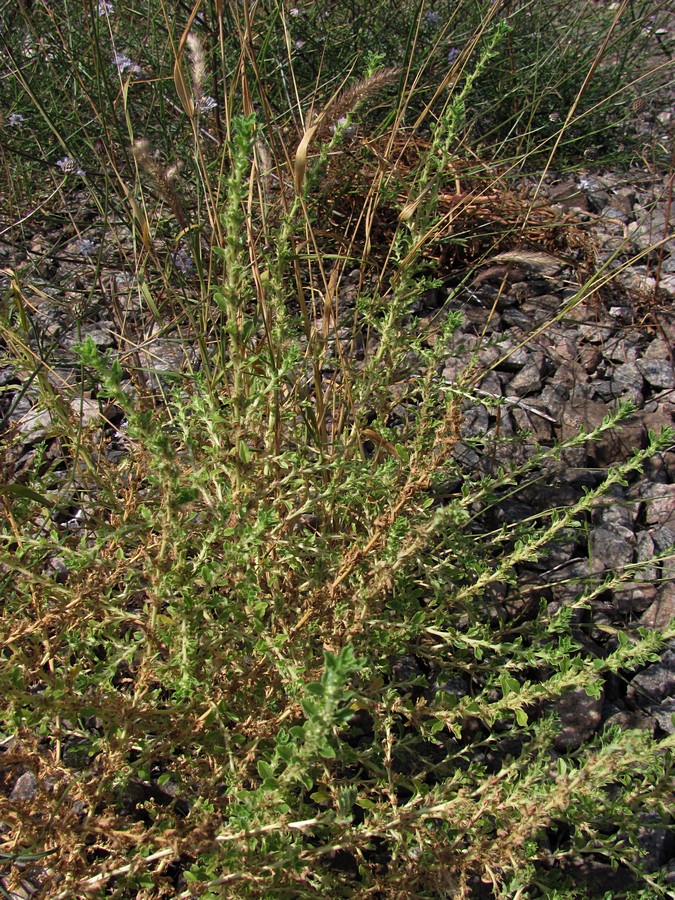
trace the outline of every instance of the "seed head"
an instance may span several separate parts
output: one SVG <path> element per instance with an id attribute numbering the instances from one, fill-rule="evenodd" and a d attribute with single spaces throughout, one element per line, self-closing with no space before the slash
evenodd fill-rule
<path id="1" fill-rule="evenodd" d="M 632 104 L 632 110 L 635 115 L 639 115 L 645 110 L 647 106 L 647 100 L 643 97 L 639 97 L 634 100 Z"/>
<path id="2" fill-rule="evenodd" d="M 152 154 L 148 139 L 137 139 L 131 149 L 139 167 L 143 169 L 149 176 L 158 192 L 168 203 L 181 227 L 187 227 L 188 222 L 182 201 L 175 190 L 175 183 L 182 166 L 181 162 L 174 163 L 166 168 L 162 168 Z"/>
<path id="3" fill-rule="evenodd" d="M 339 123 L 341 119 L 345 119 L 349 113 L 354 111 L 359 104 L 372 95 L 395 80 L 399 74 L 399 70 L 395 68 L 385 68 L 356 83 L 342 92 L 329 109 L 329 118 L 324 121 L 323 128 L 327 125 Z"/>
<path id="4" fill-rule="evenodd" d="M 190 32 L 187 38 L 187 45 L 189 49 L 191 66 L 193 90 L 196 105 L 198 105 L 203 95 L 203 87 L 206 75 L 206 63 L 204 51 L 202 43 L 198 36 Z"/>

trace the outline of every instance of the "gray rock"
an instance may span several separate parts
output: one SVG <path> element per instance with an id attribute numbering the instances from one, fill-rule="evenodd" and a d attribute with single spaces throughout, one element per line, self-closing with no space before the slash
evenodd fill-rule
<path id="1" fill-rule="evenodd" d="M 649 532 L 643 531 L 638 534 L 636 538 L 636 562 L 644 564 L 640 568 L 636 570 L 634 577 L 637 581 L 655 582 L 658 577 L 658 570 L 656 566 L 647 564 L 653 559 L 655 552 L 655 544 Z"/>
<path id="2" fill-rule="evenodd" d="M 593 510 L 592 516 L 594 524 L 610 526 L 619 525 L 631 529 L 636 520 L 638 512 L 638 502 L 631 498 L 627 498 L 623 489 L 619 486 L 614 486 L 612 492 L 600 498 Z"/>
<path id="3" fill-rule="evenodd" d="M 666 733 L 671 735 L 675 733 L 675 698 L 668 698 L 652 710 L 653 715 L 660 728 Z"/>
<path id="4" fill-rule="evenodd" d="M 604 695 L 599 698 L 591 697 L 581 688 L 567 693 L 555 704 L 561 723 L 561 730 L 555 739 L 555 746 L 559 751 L 575 749 L 594 734 L 601 722 Z"/>
<path id="5" fill-rule="evenodd" d="M 654 718 L 639 711 L 620 710 L 609 717 L 605 723 L 606 726 L 617 725 L 623 730 L 636 730 L 653 731 L 655 724 Z"/>
<path id="6" fill-rule="evenodd" d="M 559 421 L 567 400 L 569 396 L 569 392 L 563 384 L 557 383 L 552 383 L 545 386 L 538 400 L 538 405 L 544 410 L 553 418 Z"/>
<path id="7" fill-rule="evenodd" d="M 600 573 L 604 571 L 622 569 L 633 561 L 636 539 L 632 529 L 616 524 L 609 524 L 594 528 L 590 535 L 589 544 L 589 549 L 591 557 L 591 572 Z"/>
<path id="8" fill-rule="evenodd" d="M 641 816 L 641 826 L 638 833 L 638 841 L 642 852 L 641 863 L 647 872 L 655 872 L 669 860 L 673 846 L 673 840 L 669 823 L 665 822 L 655 813 L 649 813 Z"/>
<path id="9" fill-rule="evenodd" d="M 593 444 L 590 449 L 591 455 L 598 465 L 611 465 L 630 458 L 636 449 L 642 446 L 645 438 L 646 430 L 645 416 L 640 413 L 636 413 L 621 423 L 621 426 L 604 434 L 602 439 Z"/>
<path id="10" fill-rule="evenodd" d="M 548 444 L 551 441 L 553 434 L 552 424 L 544 416 L 538 415 L 536 410 L 529 407 L 525 408 L 517 405 L 512 408 L 511 413 L 518 431 L 529 433 L 536 442 Z"/>
<path id="11" fill-rule="evenodd" d="M 580 349 L 579 358 L 579 362 L 583 368 L 589 375 L 596 373 L 602 358 L 602 354 L 598 348 L 588 344 L 584 344 Z"/>
<path id="12" fill-rule="evenodd" d="M 579 326 L 579 331 L 580 337 L 589 343 L 594 344 L 603 344 L 615 335 L 617 328 L 615 324 L 607 325 L 609 324 L 592 323 L 594 324 L 583 324 Z"/>
<path id="13" fill-rule="evenodd" d="M 115 347 L 116 341 L 116 327 L 110 322 L 101 321 L 94 325 L 88 325 L 80 329 L 76 329 L 63 336 L 62 340 L 63 346 L 69 349 L 90 337 L 99 350 L 103 350 Z"/>
<path id="14" fill-rule="evenodd" d="M 610 201 L 610 206 L 621 211 L 625 216 L 631 216 L 637 198 L 637 194 L 634 188 L 630 187 L 623 187 L 617 189 Z"/>
<path id="15" fill-rule="evenodd" d="M 578 354 L 578 346 L 574 335 L 566 332 L 555 334 L 552 329 L 549 334 L 552 339 L 549 354 L 556 362 L 564 360 L 569 361 L 576 361 Z M 542 337 L 546 338 L 546 334 Z"/>
<path id="16" fill-rule="evenodd" d="M 48 562 L 46 568 L 48 574 L 59 584 L 65 583 L 68 577 L 69 571 L 67 564 L 63 558 L 59 557 L 51 557 Z"/>
<path id="17" fill-rule="evenodd" d="M 668 359 L 662 359 L 644 358 L 637 361 L 636 365 L 646 381 L 654 388 L 667 390 L 671 390 L 675 385 L 675 379 L 672 362 Z"/>
<path id="18" fill-rule="evenodd" d="M 493 398 L 501 397 L 503 393 L 501 381 L 497 373 L 493 371 L 491 371 L 482 378 L 479 385 L 479 389 L 481 393 Z"/>
<path id="19" fill-rule="evenodd" d="M 478 437 L 483 435 L 489 430 L 489 416 L 488 411 L 484 405 L 479 403 L 473 403 L 470 407 L 463 412 L 460 428 L 460 432 L 463 437 Z"/>
<path id="20" fill-rule="evenodd" d="M 632 324 L 636 321 L 635 312 L 632 306 L 623 305 L 621 306 L 613 306 L 609 308 L 608 315 L 614 320 L 621 324 L 626 325 Z"/>
<path id="21" fill-rule="evenodd" d="M 448 384 L 455 384 L 459 381 L 460 377 L 466 370 L 466 358 L 448 357 L 444 362 L 444 367 L 442 373 L 444 381 Z"/>
<path id="22" fill-rule="evenodd" d="M 26 771 L 16 781 L 10 795 L 10 801 L 25 801 L 33 799 L 37 795 L 38 783 L 36 775 L 30 771 Z"/>
<path id="23" fill-rule="evenodd" d="M 606 404 L 583 396 L 583 392 L 578 389 L 586 385 L 576 385 L 563 411 L 560 432 L 560 438 L 565 441 L 577 436 L 582 426 L 587 432 L 600 425 L 608 411 Z"/>
<path id="24" fill-rule="evenodd" d="M 498 347 L 489 344 L 481 349 L 478 354 L 478 366 L 481 368 L 488 368 L 493 366 L 500 359 L 502 355 Z"/>
<path id="25" fill-rule="evenodd" d="M 620 364 L 625 363 L 635 363 L 638 357 L 638 350 L 636 344 L 628 340 L 628 338 L 622 336 L 609 342 L 602 349 L 602 355 L 612 362 Z"/>
<path id="26" fill-rule="evenodd" d="M 588 560 L 583 558 L 576 558 L 565 564 L 556 566 L 553 570 L 548 573 L 545 579 L 550 588 L 554 600 L 564 603 L 577 598 L 583 589 L 584 583 L 588 578 L 590 573 Z"/>
<path id="27" fill-rule="evenodd" d="M 20 417 L 17 422 L 18 429 L 21 435 L 33 442 L 41 441 L 48 436 L 53 430 L 52 416 L 48 410 L 38 407 L 34 407 Z"/>
<path id="28" fill-rule="evenodd" d="M 84 397 L 71 398 L 70 404 L 76 419 L 80 421 L 83 427 L 85 427 L 96 422 L 100 418 L 99 401 Z"/>
<path id="29" fill-rule="evenodd" d="M 548 195 L 553 204 L 560 207 L 564 212 L 574 208 L 580 208 L 586 211 L 589 207 L 589 200 L 593 198 L 593 208 L 598 209 L 597 203 L 605 203 L 610 199 L 604 188 L 594 182 L 592 186 L 584 180 L 578 184 L 575 180 L 570 179 L 548 187 Z"/>
<path id="30" fill-rule="evenodd" d="M 629 399 L 638 407 L 642 406 L 643 402 L 643 378 L 639 364 L 628 362 L 616 367 L 611 378 L 612 395 L 616 398 L 621 400 Z"/>
<path id="31" fill-rule="evenodd" d="M 500 371 L 517 372 L 529 362 L 530 356 L 530 352 L 524 347 L 518 346 L 521 342 L 522 338 L 515 340 L 511 337 L 499 343 L 498 347 L 500 351 L 500 361 L 497 367 Z"/>
<path id="32" fill-rule="evenodd" d="M 623 614 L 639 615 L 645 611 L 653 601 L 657 594 L 657 588 L 654 584 L 644 583 L 637 585 L 632 585 L 615 589 L 613 592 L 613 605 L 619 612 Z"/>
<path id="33" fill-rule="evenodd" d="M 675 274 L 662 275 L 659 283 L 659 287 L 670 297 L 675 297 Z"/>
<path id="34" fill-rule="evenodd" d="M 641 706 L 651 703 L 659 703 L 670 698 L 675 691 L 675 651 L 669 649 L 663 656 L 660 661 L 649 666 L 633 678 L 628 688 L 627 699 Z"/>
<path id="35" fill-rule="evenodd" d="M 661 266 L 661 273 L 669 275 L 675 273 L 675 254 L 674 249 L 668 245 L 675 242 L 668 242 L 663 249 L 665 254 Z"/>
<path id="36" fill-rule="evenodd" d="M 542 381 L 545 370 L 545 361 L 543 353 L 539 352 L 533 352 L 524 367 L 518 372 L 514 376 L 507 386 L 507 395 L 522 397 L 542 390 Z"/>
<path id="37" fill-rule="evenodd" d="M 469 469 L 474 469 L 480 462 L 480 457 L 475 450 L 463 442 L 459 441 L 455 445 L 451 454 L 458 464 Z"/>
<path id="38" fill-rule="evenodd" d="M 667 526 L 675 529 L 675 484 L 667 484 L 643 482 L 640 491 L 644 505 L 644 519 L 647 525 Z"/>
<path id="39" fill-rule="evenodd" d="M 662 339 L 658 338 L 651 341 L 647 347 L 643 355 L 642 359 L 669 359 L 671 358 L 669 345 Z"/>
<path id="40" fill-rule="evenodd" d="M 505 325 L 510 326 L 516 326 L 525 330 L 531 328 L 533 320 L 530 316 L 526 314 L 523 310 L 513 306 L 512 308 L 505 310 L 502 315 L 502 320 Z"/>
<path id="41" fill-rule="evenodd" d="M 657 553 L 664 554 L 671 550 L 675 544 L 675 531 L 672 526 L 664 525 L 651 529 L 650 533 Z M 667 560 L 663 562 L 667 565 Z"/>
<path id="42" fill-rule="evenodd" d="M 617 282 L 629 290 L 642 294 L 649 295 L 654 295 L 656 288 L 656 280 L 645 273 L 637 266 L 633 266 L 625 269 L 618 273 L 616 277 Z"/>
<path id="43" fill-rule="evenodd" d="M 613 206 L 605 206 L 602 212 L 603 219 L 606 222 L 618 222 L 624 224 L 628 222 L 629 215 L 623 210 Z"/>

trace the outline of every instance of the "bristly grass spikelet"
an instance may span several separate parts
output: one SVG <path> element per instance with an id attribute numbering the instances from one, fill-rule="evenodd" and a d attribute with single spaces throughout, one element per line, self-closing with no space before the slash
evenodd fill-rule
<path id="1" fill-rule="evenodd" d="M 320 116 L 321 124 L 320 135 L 324 134 L 326 129 L 357 110 L 359 106 L 371 98 L 379 91 L 393 84 L 401 75 L 400 69 L 393 67 L 378 70 L 367 77 L 344 89 L 325 109 Z"/>
<path id="2" fill-rule="evenodd" d="M 188 226 L 188 219 L 183 203 L 176 190 L 175 184 L 183 167 L 182 161 L 178 161 L 165 168 L 160 166 L 152 153 L 150 144 L 147 139 L 137 139 L 132 147 L 132 152 L 139 166 L 150 178 L 159 195 L 167 202 L 182 230 Z"/>

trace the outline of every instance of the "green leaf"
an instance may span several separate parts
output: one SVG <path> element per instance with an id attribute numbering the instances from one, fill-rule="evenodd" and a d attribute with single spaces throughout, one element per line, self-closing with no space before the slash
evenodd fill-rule
<path id="1" fill-rule="evenodd" d="M 410 460 L 410 455 L 408 451 L 404 445 L 400 443 L 396 443 L 394 446 L 397 455 L 402 462 L 406 463 Z"/>
<path id="2" fill-rule="evenodd" d="M 503 694 L 505 697 L 511 694 L 518 694 L 521 689 L 520 683 L 515 678 L 505 673 L 503 673 L 500 679 Z"/>
<path id="3" fill-rule="evenodd" d="M 522 709 L 515 709 L 515 717 L 518 724 L 523 727 L 528 724 L 528 717 L 526 712 Z"/>
<path id="4" fill-rule="evenodd" d="M 259 760 L 257 764 L 257 769 L 259 774 L 261 778 L 266 779 L 274 779 L 274 770 L 271 765 L 267 762 L 263 760 Z"/>
<path id="5" fill-rule="evenodd" d="M 250 449 L 247 444 L 243 439 L 239 439 L 237 448 L 239 457 L 242 462 L 246 464 L 250 463 L 251 457 L 251 453 Z"/>
<path id="6" fill-rule="evenodd" d="M 0 494 L 10 495 L 32 500 L 46 507 L 52 507 L 53 504 L 43 495 L 24 485 L 18 484 L 4 485 L 0 487 Z"/>
<path id="7" fill-rule="evenodd" d="M 308 718 L 314 718 L 318 716 L 320 710 L 320 706 L 315 702 L 307 698 L 306 698 L 301 701 L 301 705 L 303 710 Z"/>

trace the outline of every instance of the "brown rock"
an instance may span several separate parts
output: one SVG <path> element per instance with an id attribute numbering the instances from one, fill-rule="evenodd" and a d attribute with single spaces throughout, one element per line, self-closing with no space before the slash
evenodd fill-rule
<path id="1" fill-rule="evenodd" d="M 672 583 L 667 583 L 659 591 L 658 596 L 641 617 L 640 622 L 643 626 L 654 629 L 661 630 L 665 630 L 668 626 L 670 621 L 675 618 L 675 585 Z"/>

